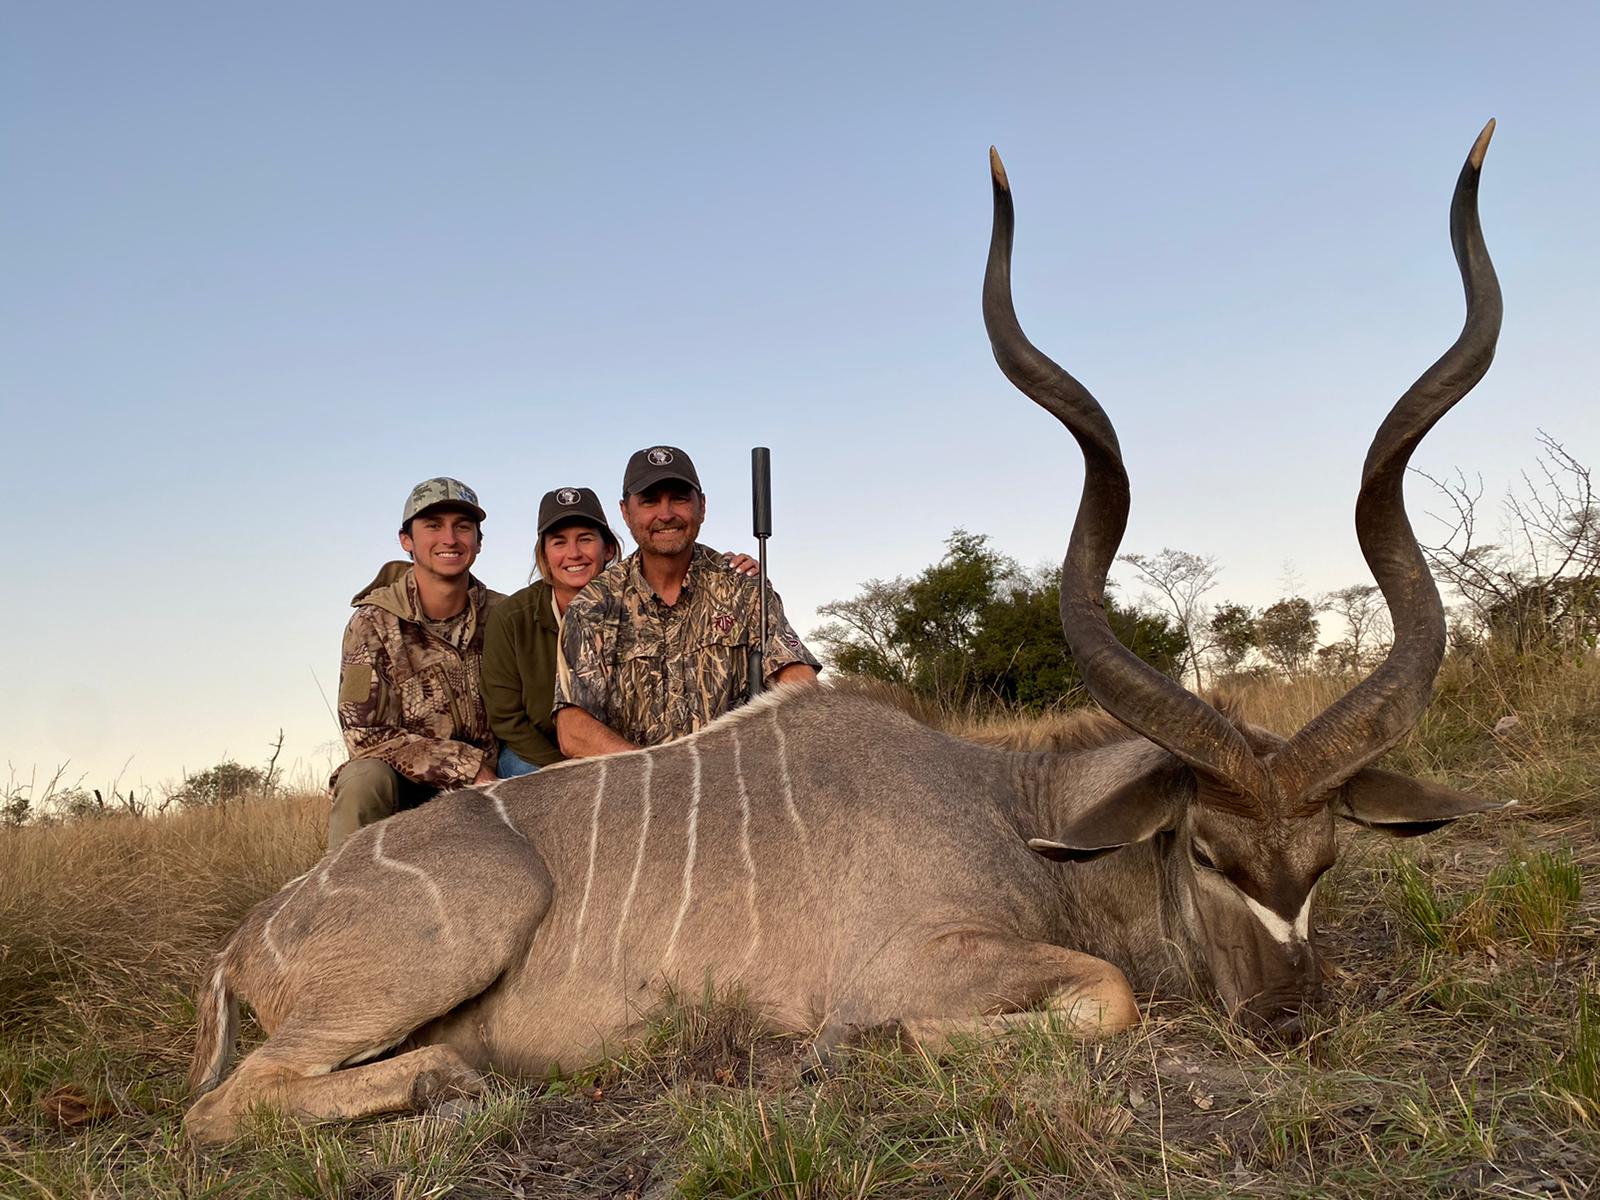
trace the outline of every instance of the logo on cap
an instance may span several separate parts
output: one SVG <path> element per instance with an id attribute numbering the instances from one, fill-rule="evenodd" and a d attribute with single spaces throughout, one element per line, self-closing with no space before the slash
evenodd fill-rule
<path id="1" fill-rule="evenodd" d="M 581 498 L 579 491 L 571 488 L 565 488 L 558 491 L 555 497 L 557 502 L 564 506 L 570 506 L 578 504 Z"/>
<path id="2" fill-rule="evenodd" d="M 459 498 L 473 504 L 477 504 L 477 497 L 474 491 L 469 487 L 458 484 L 458 494 Z"/>
<path id="3" fill-rule="evenodd" d="M 662 466 L 670 464 L 674 459 L 672 452 L 664 447 L 657 447 L 649 451 L 646 456 L 648 462 L 656 466 Z"/>

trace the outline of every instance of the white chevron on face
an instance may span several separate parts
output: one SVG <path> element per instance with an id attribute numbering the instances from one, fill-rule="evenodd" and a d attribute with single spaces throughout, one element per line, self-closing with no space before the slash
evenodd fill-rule
<path id="1" fill-rule="evenodd" d="M 1286 921 L 1279 915 L 1247 895 L 1240 893 L 1247 907 L 1274 940 L 1285 946 L 1306 942 L 1309 937 L 1309 917 L 1312 895 L 1308 894 L 1293 922 Z"/>

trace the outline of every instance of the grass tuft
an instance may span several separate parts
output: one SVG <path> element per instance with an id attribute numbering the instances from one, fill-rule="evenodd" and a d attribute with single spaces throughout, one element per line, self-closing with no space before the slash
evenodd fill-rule
<path id="1" fill-rule="evenodd" d="M 1591 1126 L 1600 1126 L 1600 995 L 1586 985 L 1579 992 L 1571 1030 L 1564 1050 L 1549 1072 L 1549 1082 L 1554 1092 Z"/>
<path id="2" fill-rule="evenodd" d="M 1485 891 L 1503 926 L 1509 925 L 1520 938 L 1540 954 L 1552 955 L 1560 951 L 1562 940 L 1582 893 L 1582 869 L 1574 860 L 1569 847 L 1555 852 L 1539 851 L 1530 859 L 1516 861 L 1495 869 L 1489 877 Z"/>
<path id="3" fill-rule="evenodd" d="M 1482 884 L 1445 896 L 1413 860 L 1398 853 L 1393 857 L 1393 904 L 1413 939 L 1426 949 L 1460 955 L 1475 951 L 1494 953 L 1509 939 L 1547 957 L 1559 953 L 1582 894 L 1583 871 L 1567 847 L 1554 851 L 1539 851 L 1530 857 L 1516 857 L 1491 869 Z"/>

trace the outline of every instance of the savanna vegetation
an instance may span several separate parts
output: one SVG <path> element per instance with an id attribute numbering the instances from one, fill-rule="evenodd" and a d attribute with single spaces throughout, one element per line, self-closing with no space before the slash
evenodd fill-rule
<path id="1" fill-rule="evenodd" d="M 1600 664 L 1592 654 L 1519 657 L 1486 647 L 1451 657 L 1423 725 L 1389 757 L 1393 766 L 1520 801 L 1514 809 L 1406 843 L 1355 832 L 1319 896 L 1332 1002 L 1302 1046 L 1260 1047 L 1204 1004 L 1150 999 L 1139 1031 L 1093 1047 L 1050 1034 L 1015 1035 L 934 1060 L 885 1039 L 847 1052 L 829 1075 L 811 1077 L 803 1043 L 764 1035 L 737 997 L 678 997 L 663 1006 L 637 1050 L 593 1073 L 545 1084 L 502 1082 L 487 1102 L 457 1103 L 428 1116 L 305 1130 L 265 1117 L 244 1144 L 197 1158 L 179 1134 L 194 988 L 206 956 L 247 907 L 319 857 L 326 800 L 314 795 L 236 796 L 151 814 L 35 822 L 0 832 L 0 1194 L 7 1197 L 482 1196 L 984 1196 L 1323 1195 L 1587 1195 L 1600 1173 L 1600 915 L 1592 882 L 1600 863 Z M 1251 718 L 1287 731 L 1329 701 L 1343 681 L 1328 673 L 1238 681 Z M 946 718 L 961 732 L 1020 722 L 1046 736 L 1050 717 L 960 712 Z"/>
<path id="2" fill-rule="evenodd" d="M 843 1052 L 826 1075 L 813 1072 L 804 1042 L 766 1034 L 739 996 L 666 996 L 627 1055 L 572 1079 L 498 1082 L 487 1101 L 454 1101 L 425 1116 L 307 1129 L 264 1115 L 239 1145 L 196 1156 L 179 1132 L 196 985 L 207 956 L 248 907 L 320 857 L 327 800 L 284 790 L 273 771 L 220 763 L 157 801 L 52 785 L 7 787 L 0 831 L 0 1197 L 649 1197 L 1587 1196 L 1600 1189 L 1600 663 L 1595 648 L 1595 522 L 1585 489 L 1582 504 L 1525 508 L 1520 538 L 1490 546 L 1447 542 L 1435 564 L 1462 598 L 1433 706 L 1385 764 L 1519 803 L 1424 838 L 1400 842 L 1353 830 L 1319 891 L 1320 940 L 1328 960 L 1328 1004 L 1297 1046 L 1258 1045 L 1207 1004 L 1146 996 L 1142 1027 L 1096 1046 L 1048 1032 L 1017 1033 L 933 1059 L 886 1036 Z M 1060 637 L 1051 575 L 1019 568 L 980 536 L 957 531 L 941 560 L 914 578 L 874 582 L 829 609 L 820 640 L 838 669 L 872 681 L 921 718 L 966 735 L 1009 727 L 1041 742 L 1082 688 Z M 1204 556 L 1169 550 L 1128 561 L 1142 596 L 1114 599 L 1112 627 L 1165 672 L 1232 692 L 1247 718 L 1287 734 L 1335 699 L 1386 645 L 1381 601 L 1360 584 L 1314 600 L 1290 595 L 1260 610 L 1206 600 L 1218 572 Z"/>

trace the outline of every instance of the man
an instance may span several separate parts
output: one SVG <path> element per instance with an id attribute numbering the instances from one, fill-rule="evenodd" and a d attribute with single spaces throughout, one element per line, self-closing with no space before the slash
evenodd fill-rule
<path id="1" fill-rule="evenodd" d="M 344 633 L 337 714 L 351 758 L 334 775 L 327 842 L 330 850 L 360 827 L 429 800 L 441 791 L 495 779 L 497 744 L 489 725 L 481 695 L 480 664 L 488 612 L 503 597 L 490 591 L 469 572 L 481 549 L 483 512 L 472 489 L 457 480 L 441 476 L 416 485 L 405 503 L 398 540 L 411 561 L 390 561 L 352 601 L 356 610 Z"/>
<path id="2" fill-rule="evenodd" d="M 750 649 L 759 636 L 759 583 L 732 570 L 721 555 L 696 541 L 707 510 L 698 475 L 688 455 L 674 446 L 654 446 L 634 453 L 625 472 L 620 512 L 639 549 L 595 579 L 571 601 L 562 622 L 556 684 L 556 727 L 561 750 L 570 757 L 614 753 L 666 742 L 693 732 L 746 701 Z M 764 640 L 766 683 L 815 682 L 820 664 L 790 628 L 776 594 L 769 591 L 769 629 Z"/>

